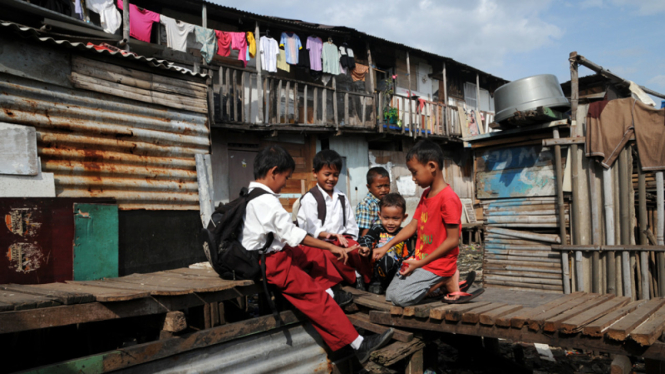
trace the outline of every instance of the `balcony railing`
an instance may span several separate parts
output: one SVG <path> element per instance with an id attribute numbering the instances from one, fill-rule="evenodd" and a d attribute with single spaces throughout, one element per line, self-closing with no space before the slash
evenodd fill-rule
<path id="1" fill-rule="evenodd" d="M 414 135 L 414 132 L 422 136 L 431 135 L 449 137 L 458 137 L 462 135 L 459 120 L 458 108 L 455 106 L 448 106 L 442 103 L 428 100 L 410 100 L 405 96 L 395 95 L 390 98 L 390 106 L 397 109 L 399 123 L 387 123 L 382 126 L 391 130 L 395 130 Z M 383 94 L 379 93 L 379 101 L 382 105 L 384 99 Z"/>

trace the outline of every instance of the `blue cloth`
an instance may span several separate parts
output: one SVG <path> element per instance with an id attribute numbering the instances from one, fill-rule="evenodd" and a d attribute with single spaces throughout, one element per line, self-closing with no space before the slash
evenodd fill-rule
<path id="1" fill-rule="evenodd" d="M 201 50 L 201 54 L 205 61 L 209 64 L 212 60 L 217 51 L 217 41 L 215 35 L 214 29 L 205 29 L 199 26 L 195 26 L 195 32 L 196 42 L 201 43 L 202 45 Z"/>
<path id="2" fill-rule="evenodd" d="M 370 229 L 375 223 L 379 221 L 379 199 L 374 196 L 371 192 L 368 192 L 365 198 L 357 205 L 356 212 L 356 221 L 360 230 L 365 229 Z"/>
<path id="3" fill-rule="evenodd" d="M 295 33 L 291 33 L 283 32 L 281 35 L 280 46 L 283 46 L 284 48 L 287 63 L 293 65 L 297 65 L 299 60 L 299 50 L 303 47 L 299 38 Z"/>

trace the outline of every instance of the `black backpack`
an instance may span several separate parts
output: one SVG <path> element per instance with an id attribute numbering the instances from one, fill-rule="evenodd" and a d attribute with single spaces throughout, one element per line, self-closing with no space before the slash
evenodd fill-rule
<path id="1" fill-rule="evenodd" d="M 259 251 L 249 251 L 243 247 L 238 238 L 242 225 L 247 204 L 253 199 L 269 192 L 257 187 L 248 193 L 247 188 L 243 187 L 238 198 L 226 204 L 220 204 L 212 215 L 207 228 L 200 229 L 199 238 L 199 243 L 213 269 L 219 274 L 222 279 L 231 280 L 251 280 L 258 282 L 259 278 L 263 277 L 263 288 L 273 313 L 280 326 L 281 320 L 268 290 L 265 268 L 265 251 L 273 243 L 274 233 L 269 233 L 265 244 Z"/>

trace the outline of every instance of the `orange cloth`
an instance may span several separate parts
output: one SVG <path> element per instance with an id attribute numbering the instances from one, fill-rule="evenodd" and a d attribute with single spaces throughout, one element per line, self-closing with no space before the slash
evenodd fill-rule
<path id="1" fill-rule="evenodd" d="M 365 77 L 369 70 L 369 66 L 360 64 L 356 62 L 356 65 L 352 72 L 352 77 L 353 81 L 365 81 Z"/>

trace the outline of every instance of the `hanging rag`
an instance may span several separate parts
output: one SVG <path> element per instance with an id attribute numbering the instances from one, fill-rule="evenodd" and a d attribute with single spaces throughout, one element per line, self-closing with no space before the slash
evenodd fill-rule
<path id="1" fill-rule="evenodd" d="M 129 4 L 130 30 L 130 36 L 145 42 L 150 43 L 152 28 L 154 22 L 160 23 L 160 14 L 141 8 L 133 4 Z M 123 0 L 118 0 L 117 5 L 120 10 L 123 10 Z"/>
<path id="2" fill-rule="evenodd" d="M 656 109 L 632 98 L 623 98 L 614 100 L 597 102 L 590 104 L 586 120 L 586 157 L 603 157 L 602 163 L 603 167 L 610 168 L 634 133 L 640 161 L 643 171 L 656 171 L 665 170 L 665 120 L 665 109 Z"/>
<path id="3" fill-rule="evenodd" d="M 352 72 L 352 77 L 353 81 L 365 81 L 365 77 L 366 75 L 369 71 L 369 67 L 368 65 L 364 65 L 356 62 L 355 64 L 355 68 Z"/>
<path id="4" fill-rule="evenodd" d="M 211 29 L 204 28 L 199 26 L 195 26 L 195 31 L 196 41 L 202 44 L 201 50 L 201 54 L 205 61 L 209 64 L 212 60 L 217 51 L 217 41 L 215 35 L 215 30 Z"/>
<path id="5" fill-rule="evenodd" d="M 247 32 L 246 36 L 248 47 L 248 51 L 249 55 L 251 58 L 255 58 L 256 52 L 256 43 L 254 35 L 252 32 Z"/>
<path id="6" fill-rule="evenodd" d="M 246 54 L 247 44 L 246 36 L 245 32 L 231 32 L 231 42 L 232 40 L 231 48 L 234 50 L 238 50 L 238 60 L 242 61 L 245 68 L 247 64 Z"/>
<path id="7" fill-rule="evenodd" d="M 229 32 L 215 30 L 218 45 L 217 54 L 226 57 L 230 55 L 231 47 L 231 36 Z"/>
<path id="8" fill-rule="evenodd" d="M 87 9 L 99 14 L 100 22 L 104 32 L 114 34 L 118 29 L 122 23 L 122 16 L 114 4 L 114 0 L 87 0 L 85 3 Z"/>

